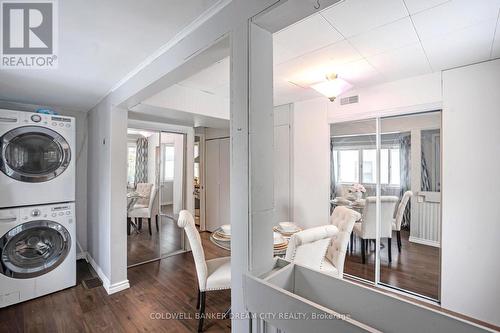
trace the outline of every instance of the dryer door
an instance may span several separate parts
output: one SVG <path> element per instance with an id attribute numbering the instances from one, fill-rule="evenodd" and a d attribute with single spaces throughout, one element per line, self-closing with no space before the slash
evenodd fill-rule
<path id="1" fill-rule="evenodd" d="M 3 173 L 12 178 L 23 182 L 36 183 L 48 181 L 58 176 L 68 167 L 71 157 L 71 151 L 68 143 L 61 135 L 51 129 L 35 126 L 24 126 L 12 130 L 0 137 L 0 169 Z"/>
<path id="2" fill-rule="evenodd" d="M 52 221 L 44 220 L 26 222 L 13 228 L 0 239 L 0 273 L 12 278 L 23 279 L 36 277 L 47 273 L 54 269 L 62 263 L 68 254 L 71 247 L 71 237 L 67 229 L 60 224 Z"/>

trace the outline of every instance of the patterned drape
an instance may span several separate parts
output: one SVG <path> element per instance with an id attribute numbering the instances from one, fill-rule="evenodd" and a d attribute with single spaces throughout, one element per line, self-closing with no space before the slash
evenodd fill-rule
<path id="1" fill-rule="evenodd" d="M 429 168 L 428 168 L 424 152 L 422 149 L 421 158 L 421 179 L 422 183 L 421 188 L 422 191 L 432 191 L 431 181 L 430 179 L 429 172 Z"/>
<path id="2" fill-rule="evenodd" d="M 402 198 L 404 193 L 411 189 L 410 166 L 411 140 L 411 134 L 401 135 L 399 140 L 400 152 L 400 198 Z M 402 228 L 409 230 L 410 226 L 411 218 L 411 201 L 409 201 L 406 207 L 403 217 L 402 224 Z"/>
<path id="3" fill-rule="evenodd" d="M 148 138 L 139 138 L 136 143 L 136 154 L 135 177 L 135 184 L 142 183 L 146 183 L 148 179 Z"/>

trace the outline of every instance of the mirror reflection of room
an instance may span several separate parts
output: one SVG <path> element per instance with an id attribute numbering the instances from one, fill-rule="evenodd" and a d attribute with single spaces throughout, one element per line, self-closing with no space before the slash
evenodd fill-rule
<path id="1" fill-rule="evenodd" d="M 174 252 L 182 249 L 182 233 L 175 225 L 175 217 L 183 206 L 183 177 L 184 135 L 129 128 L 128 132 L 127 159 L 127 205 L 128 265 L 134 265 L 158 259 Z"/>
<path id="2" fill-rule="evenodd" d="M 345 273 L 366 280 L 373 281 L 376 255 L 375 247 L 376 233 L 376 189 L 378 166 L 380 170 L 380 283 L 386 285 L 411 292 L 438 301 L 439 281 L 440 202 L 440 135 L 441 113 L 439 111 L 418 114 L 384 118 L 380 119 L 380 162 L 377 164 L 377 155 L 376 134 L 373 130 L 374 120 L 331 124 L 332 179 L 331 192 L 332 209 L 342 205 L 358 211 L 362 217 L 354 225 L 345 265 Z"/>

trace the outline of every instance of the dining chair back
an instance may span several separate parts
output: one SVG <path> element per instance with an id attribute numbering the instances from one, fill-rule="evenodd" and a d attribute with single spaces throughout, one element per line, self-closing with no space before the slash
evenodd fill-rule
<path id="1" fill-rule="evenodd" d="M 221 257 L 209 260 L 205 260 L 205 256 L 200 235 L 196 228 L 194 219 L 191 213 L 186 210 L 180 211 L 177 223 L 179 227 L 184 229 L 191 247 L 195 265 L 198 281 L 198 294 L 197 309 L 199 309 L 199 319 L 198 332 L 203 331 L 203 323 L 205 315 L 205 307 L 206 293 L 210 291 L 223 290 L 231 288 L 231 262 L 230 257 Z M 229 308 L 223 317 L 227 317 L 230 312 Z"/>
<path id="2" fill-rule="evenodd" d="M 337 206 L 334 210 L 330 218 L 330 222 L 337 227 L 338 231 L 332 238 L 331 243 L 327 250 L 326 257 L 333 265 L 337 270 L 337 276 L 342 279 L 346 253 L 351 233 L 352 233 L 353 227 L 356 221 L 360 220 L 361 214 L 344 206 Z"/>
<path id="3" fill-rule="evenodd" d="M 413 191 L 406 191 L 403 195 L 403 196 L 398 206 L 396 213 L 393 229 L 397 231 L 400 231 L 406 207 L 410 199 L 413 195 Z"/>
<path id="4" fill-rule="evenodd" d="M 195 264 L 196 270 L 199 286 L 200 291 L 204 291 L 206 288 L 206 284 L 208 272 L 204 251 L 202 245 L 200 234 L 196 228 L 194 219 L 191 213 L 186 210 L 182 210 L 179 214 L 179 217 L 177 223 L 179 227 L 184 229 L 190 245 L 192 251 L 193 257 Z"/>
<path id="5" fill-rule="evenodd" d="M 380 238 L 392 238 L 392 222 L 395 206 L 399 198 L 395 196 L 380 196 Z M 365 206 L 362 214 L 361 233 L 359 236 L 365 239 L 376 239 L 376 217 L 377 213 L 376 208 L 376 197 L 372 196 L 366 198 Z"/>

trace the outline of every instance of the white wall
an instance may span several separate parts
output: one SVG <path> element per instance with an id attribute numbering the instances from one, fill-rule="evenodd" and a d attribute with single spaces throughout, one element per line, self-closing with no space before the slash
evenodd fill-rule
<path id="1" fill-rule="evenodd" d="M 500 162 L 500 95 L 500 59 L 443 72 L 443 167 L 442 280 L 442 305 L 446 308 L 500 326 L 500 285 L 498 281 L 500 274 L 500 260 L 498 260 L 498 245 L 500 241 L 500 179 L 498 175 Z"/>
<path id="2" fill-rule="evenodd" d="M 352 90 L 339 97 L 332 103 L 328 103 L 328 114 L 329 122 L 338 122 L 350 120 L 363 119 L 376 116 L 428 111 L 440 109 L 442 100 L 441 91 L 441 73 L 431 74 L 413 77 L 381 84 Z M 341 97 L 350 96 L 359 95 L 359 103 L 344 105 L 340 105 L 340 101 Z"/>
<path id="3" fill-rule="evenodd" d="M 296 103 L 293 109 L 293 221 L 303 227 L 311 227 L 328 223 L 329 213 L 330 161 L 329 146 L 330 129 L 327 110 L 329 102 L 325 97 Z"/>
<path id="4" fill-rule="evenodd" d="M 293 135 L 292 131 L 293 121 L 293 104 L 285 104 L 274 108 L 274 195 L 275 217 L 275 224 L 285 221 L 291 221 L 293 212 L 293 184 L 292 180 L 293 176 L 293 150 L 292 141 Z"/>
<path id="5" fill-rule="evenodd" d="M 108 293 L 113 293 L 129 287 L 126 269 L 126 180 L 127 147 L 127 112 L 116 108 L 111 105 L 107 97 L 100 104 L 90 111 L 88 124 L 89 134 L 88 175 L 88 191 L 87 196 L 88 208 L 88 251 L 90 262 L 103 282 L 104 287 Z"/>

